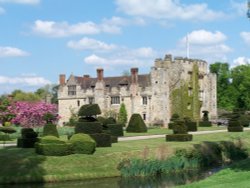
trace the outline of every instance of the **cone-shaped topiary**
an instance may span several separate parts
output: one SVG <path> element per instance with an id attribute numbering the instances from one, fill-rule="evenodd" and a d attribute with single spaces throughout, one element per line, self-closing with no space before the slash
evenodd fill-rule
<path id="1" fill-rule="evenodd" d="M 240 119 L 240 115 L 239 111 L 234 111 L 232 114 L 230 119 L 228 123 L 228 132 L 242 132 L 243 130 L 243 126 L 241 126 L 241 123 L 239 119 Z"/>
<path id="2" fill-rule="evenodd" d="M 98 104 L 89 104 L 81 106 L 81 108 L 79 110 L 78 115 L 80 118 L 89 117 L 95 116 L 102 113 L 101 112 L 101 111 Z"/>
<path id="3" fill-rule="evenodd" d="M 55 136 L 59 138 L 59 136 L 56 125 L 54 124 L 46 124 L 43 129 L 43 136 L 49 136 L 47 135 Z"/>
<path id="4" fill-rule="evenodd" d="M 126 129 L 127 132 L 147 132 L 147 128 L 140 114 L 133 114 L 130 119 L 128 125 L 128 127 Z"/>

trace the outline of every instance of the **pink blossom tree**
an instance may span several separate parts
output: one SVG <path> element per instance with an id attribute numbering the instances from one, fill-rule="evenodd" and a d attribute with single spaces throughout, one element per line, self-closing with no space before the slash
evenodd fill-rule
<path id="1" fill-rule="evenodd" d="M 54 123 L 58 120 L 57 111 L 57 105 L 53 104 L 49 104 L 44 102 L 20 102 L 22 101 L 18 102 L 12 103 L 12 105 L 8 107 L 9 112 L 15 115 L 15 116 L 12 120 L 11 119 L 12 123 L 21 125 L 21 126 L 26 128 L 41 127 L 45 125 L 46 123 L 46 119 L 45 121 L 44 117 L 46 114 L 50 114 L 54 115 L 55 119 L 54 118 Z"/>

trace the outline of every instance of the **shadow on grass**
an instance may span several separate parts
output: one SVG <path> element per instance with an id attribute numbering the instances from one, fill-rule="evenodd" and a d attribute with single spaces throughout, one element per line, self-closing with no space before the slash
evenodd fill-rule
<path id="1" fill-rule="evenodd" d="M 42 167 L 42 163 L 46 160 L 46 156 L 37 155 L 34 150 L 34 148 L 25 149 L 21 148 L 18 148 L 14 146 L 10 146 L 8 147 L 0 148 L 0 162 L 1 166 L 0 175 L 0 184 L 17 184 L 21 182 L 23 183 L 34 182 L 43 182 L 43 177 L 46 173 Z M 4 185 L 5 188 L 8 185 Z"/>

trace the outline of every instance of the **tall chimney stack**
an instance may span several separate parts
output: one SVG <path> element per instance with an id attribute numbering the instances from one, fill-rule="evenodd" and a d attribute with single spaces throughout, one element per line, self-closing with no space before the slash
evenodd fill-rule
<path id="1" fill-rule="evenodd" d="M 97 75 L 98 81 L 103 81 L 103 69 L 102 68 L 98 68 L 97 71 Z"/>
<path id="2" fill-rule="evenodd" d="M 59 82 L 61 86 L 66 84 L 65 83 L 66 78 L 65 74 L 60 74 L 59 77 Z"/>
<path id="3" fill-rule="evenodd" d="M 132 84 L 137 84 L 138 80 L 138 68 L 131 68 L 131 80 Z"/>

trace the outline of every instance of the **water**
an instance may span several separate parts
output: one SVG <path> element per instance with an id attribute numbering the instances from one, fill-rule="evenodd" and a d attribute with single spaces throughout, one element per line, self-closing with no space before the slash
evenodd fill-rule
<path id="1" fill-rule="evenodd" d="M 203 179 L 216 172 L 220 169 L 219 168 L 211 170 L 202 172 L 198 171 L 189 171 L 189 172 L 164 175 L 156 177 L 138 178 L 139 177 L 133 178 L 123 178 L 119 177 L 113 178 L 106 178 L 89 180 L 81 181 L 73 181 L 57 183 L 35 184 L 29 184 L 7 185 L 0 185 L 0 187 L 9 188 L 162 188 L 173 187 L 177 185 L 181 185 L 186 184 Z"/>

